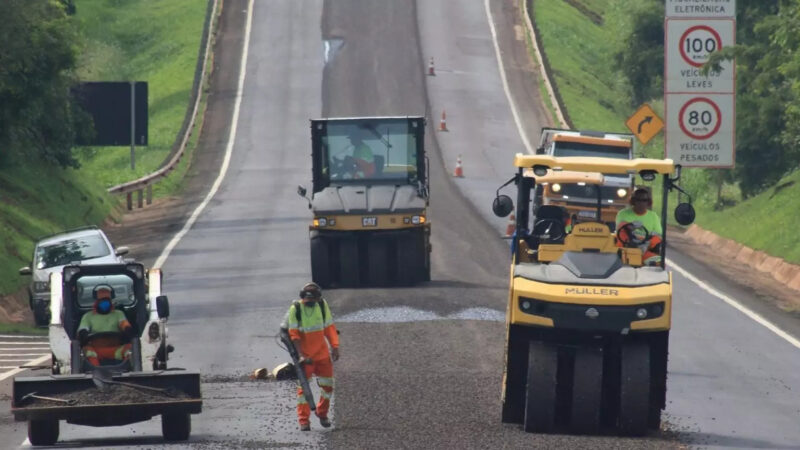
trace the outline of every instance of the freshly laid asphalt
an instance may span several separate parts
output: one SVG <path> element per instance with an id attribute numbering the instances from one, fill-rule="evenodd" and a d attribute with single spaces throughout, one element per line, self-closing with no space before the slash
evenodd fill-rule
<path id="1" fill-rule="evenodd" d="M 168 335 L 176 348 L 171 365 L 203 373 L 204 413 L 194 417 L 191 441 L 170 448 L 524 448 L 676 448 L 692 445 L 726 448 L 795 448 L 800 442 L 797 349 L 676 272 L 666 430 L 640 439 L 530 434 L 499 421 L 508 258 L 507 242 L 499 238 L 506 223 L 489 215 L 495 188 L 512 175 L 511 156 L 525 151 L 504 90 L 484 1 L 281 0 L 255 3 L 241 107 L 230 167 L 219 191 L 166 261 L 164 287 L 173 306 Z M 310 181 L 309 117 L 419 114 L 428 116 L 427 144 L 431 165 L 432 281 L 413 288 L 327 290 L 325 294 L 341 327 L 342 359 L 337 363 L 332 430 L 296 431 L 292 383 L 249 381 L 246 375 L 257 367 L 273 367 L 288 358 L 273 340 L 279 323 L 299 287 L 309 279 L 308 226 L 310 214 L 295 188 Z M 110 232 L 117 244 L 130 243 L 135 257 L 151 264 L 214 179 L 229 137 L 248 2 L 228 0 L 224 4 L 207 119 L 185 196 L 133 214 Z M 527 139 L 535 141 L 540 127 L 551 124 L 537 98 L 536 72 L 524 49 L 516 2 L 505 0 L 490 7 L 509 87 Z M 91 428 L 62 424 L 62 442 L 84 448 L 148 448 L 161 445 L 159 419 L 124 427 Z M 759 300 L 674 251 L 672 259 L 698 277 L 749 303 Z M 1 448 L 17 448 L 25 439 L 25 426 L 4 413 L 0 417 Z M 462 155 L 466 178 L 454 180 L 450 175 L 457 155 Z M 447 132 L 437 131 L 441 110 L 447 110 Z M 436 77 L 426 76 L 430 56 L 435 57 Z"/>

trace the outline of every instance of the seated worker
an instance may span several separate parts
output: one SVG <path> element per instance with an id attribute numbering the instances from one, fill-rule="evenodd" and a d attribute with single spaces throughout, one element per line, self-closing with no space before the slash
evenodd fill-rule
<path id="1" fill-rule="evenodd" d="M 652 205 L 652 198 L 649 191 L 644 188 L 637 188 L 631 198 L 631 206 L 618 212 L 616 219 L 616 227 L 620 239 L 617 243 L 619 247 L 629 243 L 637 246 L 642 249 L 642 262 L 646 265 L 654 265 L 661 262 L 660 250 L 662 241 L 661 237 L 662 233 L 661 221 L 657 213 L 649 209 Z"/>
<path id="2" fill-rule="evenodd" d="M 348 136 L 348 137 L 353 148 L 352 158 L 355 165 L 355 172 L 352 174 L 354 178 L 362 178 L 374 176 L 376 170 L 375 166 L 373 153 L 369 146 L 363 142 L 362 130 L 353 130 Z"/>
<path id="3" fill-rule="evenodd" d="M 93 310 L 83 315 L 78 330 L 78 337 L 87 359 L 93 366 L 100 366 L 100 359 L 126 360 L 130 357 L 131 347 L 130 343 L 123 345 L 119 336 L 108 335 L 89 339 L 91 334 L 109 332 L 121 332 L 132 339 L 135 335 L 135 330 L 126 318 L 123 312 L 115 309 L 112 300 L 114 296 L 114 289 L 110 285 L 101 284 L 94 287 L 92 293 L 95 300 Z"/>

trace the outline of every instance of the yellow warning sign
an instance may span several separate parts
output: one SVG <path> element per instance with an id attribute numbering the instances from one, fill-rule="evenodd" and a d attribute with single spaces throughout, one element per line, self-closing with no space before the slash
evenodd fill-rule
<path id="1" fill-rule="evenodd" d="M 626 125 L 636 136 L 643 145 L 647 143 L 663 129 L 664 125 L 662 120 L 653 110 L 648 104 L 643 104 L 631 117 L 626 120 Z"/>

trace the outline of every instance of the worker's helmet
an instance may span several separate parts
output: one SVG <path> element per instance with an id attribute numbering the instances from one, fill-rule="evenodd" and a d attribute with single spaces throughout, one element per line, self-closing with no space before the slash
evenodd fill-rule
<path id="1" fill-rule="evenodd" d="M 317 299 L 321 298 L 321 290 L 320 286 L 313 282 L 309 282 L 301 289 L 299 294 L 302 299 L 308 298 L 309 299 Z"/>
<path id="2" fill-rule="evenodd" d="M 93 299 L 97 300 L 101 298 L 105 298 L 112 299 L 115 297 L 115 292 L 112 286 L 105 284 L 97 284 L 93 289 L 92 293 Z"/>

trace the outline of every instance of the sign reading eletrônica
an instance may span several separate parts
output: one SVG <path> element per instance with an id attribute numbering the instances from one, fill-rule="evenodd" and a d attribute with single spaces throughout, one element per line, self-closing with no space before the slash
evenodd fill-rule
<path id="1" fill-rule="evenodd" d="M 736 6 L 735 0 L 666 0 L 666 18 L 673 18 L 680 17 L 687 18 L 735 18 Z"/>

